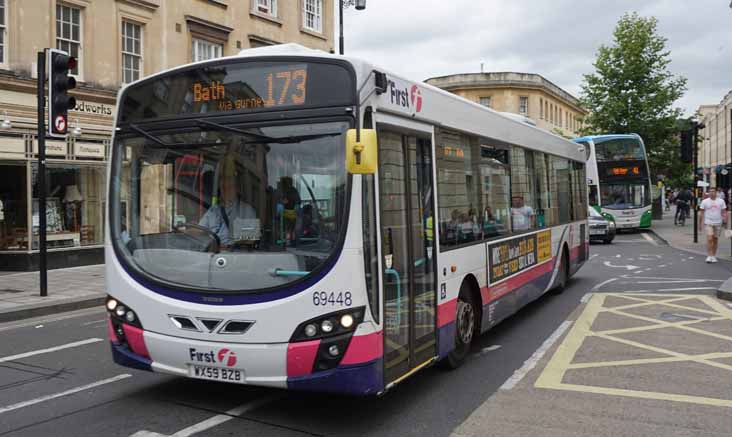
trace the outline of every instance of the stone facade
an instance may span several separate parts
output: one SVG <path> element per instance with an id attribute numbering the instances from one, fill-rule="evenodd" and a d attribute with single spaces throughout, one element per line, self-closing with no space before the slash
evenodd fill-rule
<path id="1" fill-rule="evenodd" d="M 722 175 L 722 170 L 726 167 L 732 167 L 732 90 L 716 105 L 701 105 L 698 110 L 701 123 L 705 124 L 705 128 L 699 131 L 700 140 L 698 154 L 698 167 L 702 171 L 704 180 L 710 183 L 712 187 L 732 188 L 732 168 L 728 169 L 728 175 Z"/>
<path id="2" fill-rule="evenodd" d="M 507 72 L 492 72 L 490 73 L 476 73 L 458 74 L 427 79 L 426 82 L 477 103 L 486 105 L 497 111 L 519 114 L 533 119 L 539 127 L 566 137 L 575 137 L 581 126 L 581 118 L 588 112 L 579 106 L 578 99 L 538 74 Z"/>

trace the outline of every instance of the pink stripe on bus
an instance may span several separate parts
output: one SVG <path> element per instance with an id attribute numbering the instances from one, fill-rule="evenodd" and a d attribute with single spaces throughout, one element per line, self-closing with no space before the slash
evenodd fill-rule
<path id="1" fill-rule="evenodd" d="M 355 336 L 352 338 L 345 355 L 340 363 L 345 365 L 365 363 L 381 357 L 383 354 L 383 331 L 372 333 L 360 336 Z"/>
<path id="2" fill-rule="evenodd" d="M 456 314 L 457 299 L 453 299 L 438 305 L 437 310 L 437 321 L 438 329 L 454 321 Z"/>
<path id="3" fill-rule="evenodd" d="M 119 340 L 113 327 L 111 320 L 111 318 L 108 318 L 108 335 L 111 342 L 115 343 L 119 343 Z"/>
<path id="4" fill-rule="evenodd" d="M 287 375 L 290 377 L 302 376 L 311 374 L 319 346 L 321 340 L 306 341 L 308 342 L 291 343 L 288 345 L 287 356 Z"/>
<path id="5" fill-rule="evenodd" d="M 150 356 L 144 341 L 144 331 L 140 329 L 133 326 L 126 324 L 122 324 L 127 342 L 133 352 L 146 358 L 150 358 Z"/>

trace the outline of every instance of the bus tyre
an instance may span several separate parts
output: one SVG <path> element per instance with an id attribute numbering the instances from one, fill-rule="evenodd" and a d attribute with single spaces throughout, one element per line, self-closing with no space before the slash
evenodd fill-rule
<path id="1" fill-rule="evenodd" d="M 558 268 L 556 284 L 555 288 L 553 289 L 553 293 L 558 294 L 562 293 L 565 289 L 568 281 L 569 275 L 569 261 L 567 251 L 563 249 Z"/>
<path id="2" fill-rule="evenodd" d="M 446 366 L 451 369 L 455 369 L 461 366 L 466 359 L 470 351 L 472 341 L 475 335 L 477 322 L 478 311 L 468 284 L 463 282 L 459 295 L 456 308 L 455 329 L 456 333 L 454 349 L 449 353 L 445 362 Z"/>

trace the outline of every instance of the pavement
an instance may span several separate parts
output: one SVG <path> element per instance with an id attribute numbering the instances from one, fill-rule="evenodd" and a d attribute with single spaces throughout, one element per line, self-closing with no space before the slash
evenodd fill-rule
<path id="1" fill-rule="evenodd" d="M 6 274 L 0 276 L 0 322 L 5 322 L 103 305 L 105 300 L 104 265 L 98 265 L 49 270 L 47 280 L 48 285 L 47 296 L 40 296 L 40 277 L 38 272 L 29 272 Z"/>
<path id="2" fill-rule="evenodd" d="M 674 215 L 673 211 L 664 212 L 663 219 L 654 219 L 650 230 L 657 236 L 671 246 L 675 248 L 706 256 L 706 237 L 702 230 L 698 232 L 698 243 L 693 243 L 693 216 L 686 220 L 685 226 L 674 225 Z M 731 240 L 722 236 L 719 240 L 719 244 L 717 257 L 722 259 L 732 260 L 732 244 Z"/>

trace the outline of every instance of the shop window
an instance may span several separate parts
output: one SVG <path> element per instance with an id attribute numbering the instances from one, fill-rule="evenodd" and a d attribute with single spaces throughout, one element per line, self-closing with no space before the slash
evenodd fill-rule
<path id="1" fill-rule="evenodd" d="M 46 185 L 46 225 L 48 248 L 77 247 L 103 244 L 105 192 L 105 170 L 103 166 L 82 165 L 72 166 L 64 164 L 49 164 L 47 168 Z M 39 218 L 39 205 L 38 201 L 39 189 L 37 178 L 37 167 L 34 162 L 32 169 L 32 211 L 31 222 L 33 238 L 33 249 L 38 250 Z"/>
<path id="2" fill-rule="evenodd" d="M 0 251 L 25 251 L 29 249 L 28 213 L 27 188 L 27 167 L 25 163 L 8 163 L 0 162 Z"/>

